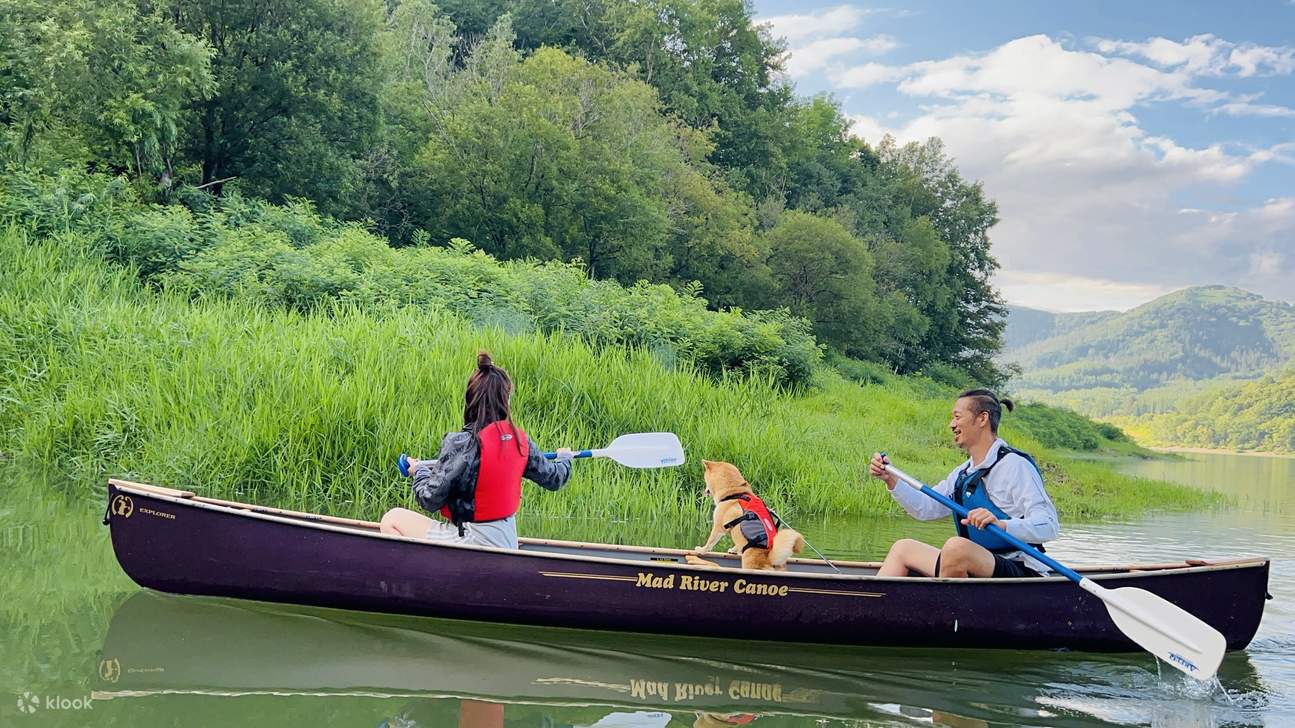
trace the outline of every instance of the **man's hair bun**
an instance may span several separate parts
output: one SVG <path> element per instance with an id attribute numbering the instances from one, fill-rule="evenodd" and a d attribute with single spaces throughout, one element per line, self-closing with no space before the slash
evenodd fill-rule
<path id="1" fill-rule="evenodd" d="M 479 352 L 477 359 L 478 368 L 483 371 L 488 371 L 494 367 L 491 357 L 488 352 L 483 350 Z"/>

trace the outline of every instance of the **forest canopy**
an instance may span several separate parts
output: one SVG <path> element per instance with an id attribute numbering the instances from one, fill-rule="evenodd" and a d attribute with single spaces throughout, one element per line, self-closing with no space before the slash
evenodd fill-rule
<path id="1" fill-rule="evenodd" d="M 362 224 L 397 247 L 444 245 L 459 237 L 500 260 L 555 261 L 578 266 L 593 279 L 662 284 L 702 296 L 711 309 L 785 310 L 808 321 L 818 341 L 839 353 L 902 373 L 952 366 L 985 383 L 1002 379 L 992 357 L 1001 347 L 1004 307 L 988 280 L 997 267 L 988 237 L 998 212 L 978 181 L 964 179 L 938 139 L 901 146 L 889 138 L 870 144 L 850 134 L 850 120 L 831 97 L 799 98 L 781 70 L 785 51 L 742 0 L 558 0 L 538 4 L 516 0 L 270 0 L 232 4 L 207 0 L 0 0 L 0 159 L 6 166 L 49 175 L 67 169 L 123 176 L 146 201 L 194 206 L 194 189 L 209 195 L 239 194 L 280 204 L 304 200 L 329 218 Z"/>

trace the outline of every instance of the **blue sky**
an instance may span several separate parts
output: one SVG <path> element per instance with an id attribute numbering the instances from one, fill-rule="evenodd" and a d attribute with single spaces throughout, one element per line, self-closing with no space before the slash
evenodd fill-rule
<path id="1" fill-rule="evenodd" d="M 1009 302 L 1056 310 L 1125 309 L 1186 285 L 1234 285 L 1271 297 L 1295 302 L 1295 0 L 1226 3 L 1140 2 L 920 2 L 900 4 L 757 2 L 757 18 L 788 43 L 787 74 L 802 95 L 831 93 L 854 120 L 854 133 L 872 142 L 889 133 L 904 142 L 939 136 L 966 175 L 981 180 L 1000 207 L 1001 222 L 993 231 L 994 251 L 1003 267 L 995 281 Z"/>

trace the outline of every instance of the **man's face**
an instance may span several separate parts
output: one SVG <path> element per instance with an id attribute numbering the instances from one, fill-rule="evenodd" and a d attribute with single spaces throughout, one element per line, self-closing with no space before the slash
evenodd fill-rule
<path id="1" fill-rule="evenodd" d="M 988 413 L 982 413 L 976 414 L 970 405 L 972 401 L 968 398 L 959 398 L 955 403 L 952 412 L 950 427 L 954 437 L 954 443 L 960 448 L 966 450 L 972 442 L 976 440 L 988 422 Z"/>

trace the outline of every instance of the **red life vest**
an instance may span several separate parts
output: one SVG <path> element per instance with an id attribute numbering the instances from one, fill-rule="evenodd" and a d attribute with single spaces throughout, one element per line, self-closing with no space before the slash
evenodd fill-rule
<path id="1" fill-rule="evenodd" d="M 472 492 L 462 494 L 460 501 L 463 505 L 472 504 L 470 509 L 454 509 L 448 504 L 441 509 L 442 516 L 455 523 L 494 521 L 515 515 L 520 505 L 522 479 L 528 460 L 529 443 L 524 432 L 506 421 L 496 421 L 478 432 L 480 446 L 478 475 Z"/>
<path id="2" fill-rule="evenodd" d="M 737 500 L 743 511 L 742 515 L 723 525 L 726 530 L 741 523 L 742 534 L 747 540 L 747 545 L 742 549 L 753 548 L 771 549 L 777 530 L 777 526 L 771 513 L 759 497 L 749 493 L 739 493 L 724 498 L 721 500 Z"/>

